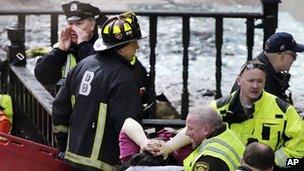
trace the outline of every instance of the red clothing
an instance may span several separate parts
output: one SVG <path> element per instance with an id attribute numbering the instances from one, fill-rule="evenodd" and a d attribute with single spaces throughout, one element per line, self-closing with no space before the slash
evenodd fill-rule
<path id="1" fill-rule="evenodd" d="M 11 123 L 7 117 L 6 115 L 0 115 L 0 132 L 4 133 L 9 134 L 11 129 Z"/>

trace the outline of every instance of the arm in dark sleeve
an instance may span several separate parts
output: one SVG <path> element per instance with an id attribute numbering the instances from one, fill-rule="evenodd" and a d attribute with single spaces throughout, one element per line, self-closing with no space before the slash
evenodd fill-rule
<path id="1" fill-rule="evenodd" d="M 202 156 L 202 157 L 198 159 L 193 168 L 194 171 L 202 170 L 207 171 L 229 171 L 229 168 L 225 162 L 218 158 L 213 157 L 209 156 Z"/>
<path id="2" fill-rule="evenodd" d="M 71 73 L 73 72 L 70 72 L 65 82 L 59 91 L 54 100 L 52 108 L 53 131 L 57 142 L 58 147 L 60 151 L 65 151 L 67 143 L 67 140 L 70 122 L 70 117 L 72 112 L 71 95 L 70 80 L 71 82 Z"/>
<path id="3" fill-rule="evenodd" d="M 137 88 L 145 88 L 145 90 L 141 96 L 141 99 L 144 104 L 147 103 L 151 103 L 154 98 L 155 94 L 152 89 L 152 84 L 148 76 L 148 74 L 145 67 L 141 64 L 141 62 L 137 59 L 132 70 L 132 71 L 134 74 L 137 86 L 139 87 Z"/>
<path id="4" fill-rule="evenodd" d="M 55 84 L 59 81 L 62 76 L 62 71 L 61 73 L 62 68 L 65 64 L 67 60 L 67 52 L 63 51 L 58 48 L 54 48 L 54 49 L 44 56 L 38 60 L 34 70 L 35 76 L 40 83 L 45 84 Z"/>
<path id="5" fill-rule="evenodd" d="M 137 88 L 134 79 L 132 79 L 132 75 L 133 76 L 131 72 L 126 72 L 122 71 L 117 74 L 117 75 L 112 78 L 114 78 L 112 83 L 110 86 L 110 96 L 109 109 L 111 112 L 111 116 L 114 121 L 116 129 L 119 132 L 121 129 L 124 122 L 126 118 L 132 118 L 140 122 L 140 118 L 139 118 L 141 110 L 142 110 L 142 104 L 139 97 Z"/>
<path id="6" fill-rule="evenodd" d="M 79 61 L 80 63 L 80 61 L 88 56 L 95 54 L 96 52 L 94 51 L 93 44 L 89 42 L 85 41 L 77 45 L 77 54 L 78 56 L 76 60 L 78 64 Z"/>

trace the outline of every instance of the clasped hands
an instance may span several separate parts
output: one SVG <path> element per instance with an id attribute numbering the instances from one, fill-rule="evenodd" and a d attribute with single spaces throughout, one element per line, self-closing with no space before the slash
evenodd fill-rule
<path id="1" fill-rule="evenodd" d="M 158 139 L 150 139 L 146 141 L 145 146 L 144 144 L 141 148 L 141 151 L 148 151 L 155 156 L 159 156 L 162 155 L 164 159 L 166 159 L 171 151 L 171 149 L 167 146 L 165 141 Z"/>

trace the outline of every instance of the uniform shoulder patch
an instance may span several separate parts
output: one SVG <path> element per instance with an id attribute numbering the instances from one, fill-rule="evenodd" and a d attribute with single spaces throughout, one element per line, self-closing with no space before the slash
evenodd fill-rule
<path id="1" fill-rule="evenodd" d="M 196 163 L 194 167 L 194 171 L 209 171 L 209 164 L 203 161 L 200 161 Z"/>

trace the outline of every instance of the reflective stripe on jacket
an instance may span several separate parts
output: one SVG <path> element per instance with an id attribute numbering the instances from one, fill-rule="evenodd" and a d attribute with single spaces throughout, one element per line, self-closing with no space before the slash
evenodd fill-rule
<path id="1" fill-rule="evenodd" d="M 65 65 L 62 69 L 62 78 L 66 78 L 67 75 L 70 70 L 77 65 L 76 59 L 74 55 L 71 53 L 70 52 L 67 56 L 67 61 Z"/>

